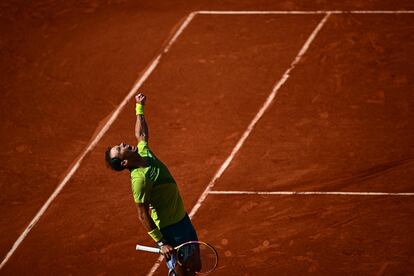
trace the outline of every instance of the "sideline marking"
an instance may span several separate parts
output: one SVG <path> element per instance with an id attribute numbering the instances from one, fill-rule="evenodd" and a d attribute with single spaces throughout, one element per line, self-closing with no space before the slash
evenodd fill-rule
<path id="1" fill-rule="evenodd" d="M 414 196 L 414 193 L 398 193 L 376 192 L 339 192 L 333 191 L 335 192 L 315 191 L 275 191 L 271 192 L 259 191 L 209 191 L 209 194 L 224 195 L 333 195 L 356 196 Z"/>
<path id="2" fill-rule="evenodd" d="M 265 102 L 254 118 L 249 125 L 233 149 L 231 153 L 218 170 L 213 177 L 203 192 L 190 212 L 189 217 L 192 218 L 197 212 L 201 205 L 204 201 L 215 183 L 221 176 L 242 146 L 250 134 L 256 124 L 263 115 L 268 108 L 272 102 L 278 91 L 282 85 L 286 82 L 290 75 L 290 73 L 295 67 L 302 57 L 306 52 L 312 42 L 331 14 L 328 11 L 306 41 L 290 66 L 285 72 L 282 77 L 275 85 Z M 163 258 L 164 257 L 160 256 L 151 269 L 147 275 L 148 276 L 152 276 L 160 265 Z"/>
<path id="3" fill-rule="evenodd" d="M 202 10 L 197 12 L 197 14 L 223 15 L 263 15 L 270 14 L 268 15 L 277 14 L 283 15 L 290 14 L 296 14 L 300 15 L 307 14 L 361 14 L 413 14 L 414 10 L 397 10 L 393 11 L 389 10 L 370 10 L 372 11 L 366 10 L 367 11 L 360 10 L 340 11 L 342 10 L 322 11 L 324 10 L 310 11 L 213 11 L 215 10 L 209 11 L 204 11 Z"/>
<path id="4" fill-rule="evenodd" d="M 263 115 L 270 105 L 275 97 L 279 89 L 280 89 L 290 76 L 290 72 L 294 69 L 296 65 L 307 51 L 310 45 L 331 14 L 327 13 L 320 22 L 311 34 L 293 61 L 290 66 L 285 72 L 282 77 L 275 85 L 272 91 L 259 111 L 249 125 L 236 145 L 233 149 L 231 153 L 221 166 L 212 179 L 204 191 L 191 211 L 189 215 L 190 217 L 194 216 L 207 196 L 208 193 L 214 185 L 217 179 L 221 177 L 221 176 L 228 166 L 233 159 L 235 155 L 239 150 L 242 146 L 247 138 L 250 134 L 256 124 Z"/>
<path id="5" fill-rule="evenodd" d="M 167 45 L 164 50 L 164 53 L 167 53 L 172 45 L 181 34 L 184 30 L 189 24 L 192 20 L 196 14 L 195 12 L 191 12 L 184 21 L 171 39 L 169 43 Z"/>
<path id="6" fill-rule="evenodd" d="M 0 270 L 2 269 L 9 259 L 17 249 L 48 208 L 53 201 L 59 194 L 64 187 L 79 168 L 81 163 L 87 154 L 94 148 L 116 119 L 127 103 L 135 94 L 137 91 L 147 79 L 157 66 L 164 53 L 167 53 L 172 44 L 175 42 L 178 37 L 191 21 L 195 14 L 196 13 L 190 13 L 181 25 L 162 52 L 155 58 L 151 62 L 147 67 L 141 77 L 137 80 L 135 84 L 123 100 L 113 112 L 111 116 L 92 141 L 78 158 L 73 166 L 48 199 L 43 205 L 29 224 L 21 234 L 3 260 L 0 265 Z"/>

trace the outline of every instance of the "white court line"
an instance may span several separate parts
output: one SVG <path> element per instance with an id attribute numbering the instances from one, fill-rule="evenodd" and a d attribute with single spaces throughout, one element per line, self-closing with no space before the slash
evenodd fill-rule
<path id="1" fill-rule="evenodd" d="M 67 174 L 48 199 L 43 205 L 29 224 L 15 242 L 12 247 L 3 260 L 0 265 L 0 270 L 2 269 L 9 259 L 20 245 L 48 208 L 49 206 L 61 191 L 78 169 L 85 156 L 94 148 L 116 119 L 127 103 L 136 93 L 137 91 L 147 79 L 159 63 L 163 53 L 166 53 L 178 37 L 191 21 L 195 14 L 196 13 L 190 13 L 171 39 L 163 51 L 155 58 L 152 61 L 143 74 L 138 80 L 123 100 L 113 112 L 108 120 L 92 141 L 78 158 Z"/>
<path id="2" fill-rule="evenodd" d="M 376 192 L 350 192 L 320 191 L 275 191 L 271 192 L 261 191 L 209 191 L 209 194 L 224 195 L 330 195 L 353 196 L 414 196 L 414 193 L 398 193 Z"/>
<path id="3" fill-rule="evenodd" d="M 290 66 L 285 72 L 282 77 L 275 85 L 270 94 L 261 108 L 251 122 L 236 145 L 233 149 L 231 153 L 221 166 L 212 179 L 202 194 L 193 208 L 190 213 L 190 217 L 193 217 L 200 207 L 202 203 L 218 178 L 222 177 L 221 176 L 242 146 L 252 131 L 254 127 L 259 120 L 261 118 L 272 102 L 277 93 L 290 76 L 290 72 L 294 69 L 297 64 L 306 52 L 320 30 L 326 22 L 330 15 L 328 12 L 323 18 L 311 34 L 293 61 Z"/>
<path id="4" fill-rule="evenodd" d="M 282 85 L 286 82 L 290 75 L 290 73 L 306 52 L 312 42 L 329 17 L 331 13 L 327 13 L 316 27 L 302 47 L 301 49 L 290 66 L 285 72 L 281 79 L 276 83 L 270 94 L 265 102 L 245 131 L 230 154 L 213 177 L 199 198 L 189 214 L 191 219 L 197 212 L 206 198 L 210 191 L 214 185 L 217 179 L 219 179 L 223 173 L 225 171 L 252 131 L 254 127 L 259 120 L 261 118 L 272 102 L 278 91 Z M 163 258 L 161 256 L 155 263 L 148 273 L 147 276 L 152 276 L 160 265 Z"/>
<path id="5" fill-rule="evenodd" d="M 192 20 L 193 18 L 196 14 L 196 12 L 193 12 L 189 14 L 185 20 L 181 25 L 169 42 L 165 48 L 164 51 L 164 53 L 167 53 L 172 45 L 181 34 L 184 30 L 189 24 Z"/>
<path id="6" fill-rule="evenodd" d="M 219 10 L 213 11 L 214 10 L 208 11 L 201 11 L 203 10 L 195 12 L 198 14 L 219 15 L 276 15 L 278 14 L 282 15 L 295 14 L 301 15 L 308 14 L 329 14 L 327 13 L 334 14 L 413 14 L 414 10 L 370 10 L 372 11 L 366 10 L 367 11 L 361 10 L 356 10 L 344 11 L 338 10 L 326 11 L 322 10 L 308 11 L 217 11 Z"/>

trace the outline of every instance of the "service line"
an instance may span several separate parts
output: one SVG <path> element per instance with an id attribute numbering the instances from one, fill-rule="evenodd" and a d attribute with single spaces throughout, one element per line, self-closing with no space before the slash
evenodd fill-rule
<path id="1" fill-rule="evenodd" d="M 283 195 L 307 195 L 305 196 L 312 195 L 328 195 L 349 196 L 414 196 L 414 193 L 409 193 L 387 192 L 348 192 L 342 191 L 344 192 L 338 191 L 209 191 L 209 194 L 222 195 Z"/>
<path id="2" fill-rule="evenodd" d="M 117 118 L 126 105 L 137 92 L 138 90 L 148 78 L 157 66 L 162 58 L 163 54 L 167 53 L 171 46 L 176 40 L 182 32 L 188 25 L 196 13 L 190 13 L 177 30 L 164 48 L 150 63 L 129 92 L 112 113 L 112 114 L 100 130 L 85 149 L 79 156 L 73 165 L 68 169 L 68 173 L 66 175 L 56 188 L 34 217 L 15 242 L 12 247 L 3 260 L 0 265 L 0 271 L 20 245 L 32 229 L 37 223 L 53 201 L 59 194 L 79 168 L 81 163 L 87 154 L 92 151 Z"/>
<path id="3" fill-rule="evenodd" d="M 287 15 L 292 14 L 290 15 L 298 14 L 296 15 L 317 14 L 414 14 L 414 10 L 356 10 L 348 10 L 350 11 L 338 10 L 326 11 L 322 10 L 306 11 L 247 11 L 238 10 L 230 11 L 221 11 L 217 10 L 205 11 L 201 10 L 196 12 L 197 14 L 216 15 Z"/>

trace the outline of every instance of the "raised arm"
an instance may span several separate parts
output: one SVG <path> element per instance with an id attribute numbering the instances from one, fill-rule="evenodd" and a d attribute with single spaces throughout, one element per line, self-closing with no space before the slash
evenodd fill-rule
<path id="1" fill-rule="evenodd" d="M 148 141 L 148 129 L 144 116 L 144 108 L 146 100 L 146 96 L 144 94 L 140 93 L 135 96 L 136 104 L 136 113 L 137 117 L 135 127 L 135 135 L 138 141 L 138 142 L 142 140 Z"/>

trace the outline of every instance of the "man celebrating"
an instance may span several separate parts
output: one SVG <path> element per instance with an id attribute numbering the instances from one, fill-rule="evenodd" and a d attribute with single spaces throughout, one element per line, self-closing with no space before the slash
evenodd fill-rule
<path id="1" fill-rule="evenodd" d="M 113 170 L 120 171 L 128 169 L 131 175 L 131 184 L 133 197 L 138 209 L 139 219 L 147 231 L 150 237 L 156 242 L 165 258 L 173 262 L 167 262 L 167 266 L 171 269 L 174 269 L 173 247 L 177 246 L 185 242 L 193 240 L 198 240 L 195 230 L 188 216 L 185 211 L 183 204 L 176 182 L 166 167 L 151 151 L 148 146 L 148 130 L 144 115 L 144 108 L 146 100 L 146 96 L 141 93 L 135 96 L 136 104 L 136 114 L 137 118 L 135 126 L 135 134 L 138 141 L 137 147 L 122 143 L 106 150 L 105 155 L 106 161 Z"/>

